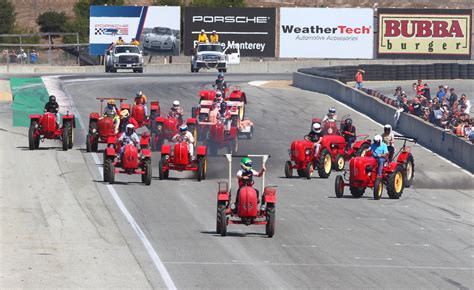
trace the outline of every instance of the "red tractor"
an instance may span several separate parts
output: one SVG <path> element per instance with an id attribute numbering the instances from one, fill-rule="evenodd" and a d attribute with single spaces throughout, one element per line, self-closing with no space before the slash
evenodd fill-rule
<path id="1" fill-rule="evenodd" d="M 115 183 L 115 173 L 122 173 L 130 175 L 135 174 L 141 175 L 142 181 L 145 185 L 150 185 L 152 178 L 151 151 L 149 148 L 149 134 L 145 134 L 141 136 L 140 143 L 140 149 L 131 144 L 125 144 L 122 159 L 117 158 L 117 152 L 120 152 L 120 144 L 116 144 L 116 138 L 112 137 L 108 138 L 109 146 L 105 149 L 104 156 L 103 176 L 104 182 L 108 182 L 111 184 Z"/>
<path id="2" fill-rule="evenodd" d="M 159 175 L 159 180 L 168 179 L 169 177 L 169 172 L 173 170 L 181 172 L 184 171 L 195 171 L 197 174 L 197 180 L 200 181 L 206 179 L 207 163 L 206 150 L 207 150 L 206 146 L 198 146 L 196 152 L 196 158 L 194 158 L 189 154 L 188 145 L 186 142 L 179 142 L 174 145 L 174 150 L 175 151 L 171 152 L 171 144 L 164 144 L 161 149 L 161 158 L 158 165 Z"/>
<path id="3" fill-rule="evenodd" d="M 315 148 L 313 142 L 306 140 L 301 140 L 293 141 L 290 148 L 289 153 L 291 159 L 285 163 L 285 177 L 290 179 L 293 175 L 293 170 L 296 169 L 299 177 L 306 177 L 307 179 L 311 178 L 315 170 L 317 170 L 320 178 L 329 178 L 332 168 L 332 163 L 331 154 L 328 146 L 328 142 L 324 143 L 324 138 L 317 156 L 314 155 Z"/>
<path id="4" fill-rule="evenodd" d="M 261 204 L 260 202 L 258 190 L 254 187 L 254 183 L 251 177 L 247 179 L 243 179 L 243 186 L 237 191 L 239 196 L 239 201 L 235 209 L 231 209 L 231 199 L 232 170 L 231 165 L 232 161 L 232 157 L 245 157 L 243 156 L 233 156 L 230 154 L 225 154 L 229 163 L 229 178 L 228 182 L 219 182 L 218 186 L 217 201 L 216 232 L 222 236 L 227 236 L 227 224 L 243 224 L 247 226 L 252 225 L 265 225 L 266 235 L 270 238 L 274 236 L 275 230 L 275 220 L 276 188 L 271 186 L 265 187 L 265 175 L 262 176 L 262 189 Z M 270 155 L 248 155 L 248 157 L 262 157 L 264 166 Z"/>
<path id="5" fill-rule="evenodd" d="M 364 156 L 370 147 L 371 143 L 371 140 L 366 138 L 370 135 L 365 134 L 361 135 L 356 135 L 356 141 L 352 145 L 352 147 L 346 150 L 347 143 L 345 139 L 342 135 L 338 127 L 337 122 L 331 121 L 327 121 L 322 123 L 322 133 L 324 141 L 323 142 L 328 144 L 327 148 L 330 152 L 333 166 L 332 167 L 337 171 L 341 171 L 344 169 L 345 163 L 355 156 Z M 321 123 L 320 118 L 312 118 L 312 124 L 317 123 Z M 357 139 L 362 138 L 361 140 L 357 140 Z M 342 122 L 343 123 L 345 118 L 344 118 Z"/>
<path id="6" fill-rule="evenodd" d="M 236 153 L 238 150 L 238 134 L 237 127 L 231 126 L 228 132 L 225 131 L 225 124 L 220 121 L 210 126 L 207 137 L 205 143 L 209 149 L 209 154 L 215 156 L 221 148 L 226 148 L 227 153 Z"/>
<path id="7" fill-rule="evenodd" d="M 146 126 L 151 129 L 153 127 L 157 125 L 152 123 L 157 122 L 155 121 L 156 117 L 160 116 L 160 106 L 158 101 L 154 101 L 150 102 L 150 115 L 149 119 L 146 119 L 144 105 L 140 104 L 134 104 L 131 108 L 129 104 L 124 104 L 122 105 L 122 109 L 126 109 L 130 112 L 131 110 L 131 117 L 132 117 L 137 121 L 139 129 L 140 128 Z"/>
<path id="8" fill-rule="evenodd" d="M 372 157 L 370 151 L 363 157 L 356 157 L 350 160 L 349 179 L 347 180 L 347 172 L 343 175 L 338 175 L 335 180 L 335 191 L 337 199 L 343 197 L 345 186 L 349 186 L 352 196 L 356 198 L 360 198 L 368 187 L 373 189 L 373 194 L 375 201 L 381 198 L 384 184 L 386 187 L 389 198 L 394 199 L 399 199 L 402 194 L 405 187 L 409 187 L 412 183 L 414 176 L 414 159 L 410 151 L 410 147 L 406 146 L 406 142 L 416 142 L 416 138 L 401 136 L 395 136 L 395 139 L 404 141 L 403 145 L 399 152 L 392 158 L 392 161 L 387 161 L 384 165 L 381 177 L 377 179 L 377 164 L 376 159 Z"/>
<path id="9" fill-rule="evenodd" d="M 152 151 L 158 151 L 163 145 L 165 140 L 171 141 L 172 137 L 178 133 L 178 128 L 183 122 L 177 118 L 168 118 L 160 116 L 154 119 L 156 124 L 152 126 L 151 135 L 151 145 Z M 186 122 L 188 129 L 194 136 L 195 141 L 194 145 L 197 146 L 197 138 L 198 138 L 196 126 L 196 118 L 187 118 Z"/>
<path id="10" fill-rule="evenodd" d="M 29 144 L 29 149 L 32 150 L 38 149 L 40 141 L 47 139 L 58 139 L 62 141 L 62 149 L 66 151 L 73 148 L 75 120 L 73 115 L 68 113 L 62 117 L 63 126 L 60 129 L 58 126 L 55 119 L 55 114 L 46 112 L 44 115 L 37 114 L 29 116 L 30 120 L 30 124 L 28 136 Z"/>
<path id="11" fill-rule="evenodd" d="M 227 102 L 229 107 L 236 106 L 237 108 L 236 115 L 240 116 L 240 120 L 244 120 L 245 110 L 245 104 L 247 104 L 247 100 L 245 92 L 241 91 L 240 87 L 237 86 L 233 88 L 230 93 L 228 88 L 224 93 L 224 101 Z M 214 101 L 216 93 L 216 90 L 201 90 L 199 93 L 200 101 L 205 100 Z"/>
<path id="12" fill-rule="evenodd" d="M 120 102 L 121 108 L 119 109 L 123 109 L 129 105 L 121 103 L 126 99 L 124 98 L 113 98 L 99 97 L 95 99 L 100 100 L 100 111 L 90 113 L 89 118 L 89 131 L 86 137 L 86 152 L 97 152 L 99 143 L 107 143 L 109 137 L 116 137 L 113 118 L 106 117 L 102 117 L 103 107 L 103 102 L 112 99 Z"/>

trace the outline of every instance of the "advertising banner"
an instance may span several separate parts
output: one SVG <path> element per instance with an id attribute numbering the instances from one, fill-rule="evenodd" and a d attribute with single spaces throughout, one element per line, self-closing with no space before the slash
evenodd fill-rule
<path id="1" fill-rule="evenodd" d="M 196 45 L 198 36 L 201 30 L 204 29 L 208 37 L 214 29 L 219 37 L 219 42 L 221 42 L 224 48 L 230 45 L 236 44 L 239 46 L 241 56 L 270 57 L 275 57 L 275 17 L 276 13 L 274 8 L 209 8 L 187 7 L 185 11 L 184 38 L 185 42 L 184 48 L 184 52 L 187 56 L 192 54 L 192 50 Z"/>
<path id="2" fill-rule="evenodd" d="M 120 38 L 126 43 L 130 43 L 133 39 L 137 39 L 140 43 L 139 47 L 145 54 L 168 55 L 179 55 L 180 39 L 180 7 L 168 6 L 90 6 L 90 46 L 89 53 L 92 55 L 103 55 L 106 49 Z"/>
<path id="3" fill-rule="evenodd" d="M 374 35 L 373 22 L 373 9 L 331 8 L 280 8 L 280 57 L 297 58 L 352 58 L 369 59 L 373 58 Z"/>
<path id="4" fill-rule="evenodd" d="M 470 59 L 471 51 L 471 33 L 472 9 L 378 9 L 378 14 L 379 22 L 378 29 L 379 33 L 378 38 L 378 57 L 381 58 L 412 58 L 425 57 L 429 58 Z"/>

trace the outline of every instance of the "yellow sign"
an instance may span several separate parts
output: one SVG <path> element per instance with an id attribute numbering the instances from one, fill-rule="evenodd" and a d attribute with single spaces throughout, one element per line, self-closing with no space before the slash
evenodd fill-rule
<path id="1" fill-rule="evenodd" d="M 460 58 L 470 58 L 471 50 L 471 10 L 418 10 L 406 9 L 402 14 L 400 9 L 379 9 L 378 56 L 381 57 L 387 56 L 391 57 L 396 56 L 415 56 L 430 55 L 439 57 Z"/>

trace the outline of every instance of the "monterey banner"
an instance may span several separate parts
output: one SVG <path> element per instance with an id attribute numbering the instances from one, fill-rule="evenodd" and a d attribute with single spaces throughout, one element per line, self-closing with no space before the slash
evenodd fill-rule
<path id="1" fill-rule="evenodd" d="M 378 57 L 392 58 L 396 57 L 405 58 L 414 58 L 421 57 L 428 58 L 471 59 L 471 43 L 472 9 L 378 9 L 379 26 L 378 27 L 379 34 L 378 39 Z"/>
<path id="2" fill-rule="evenodd" d="M 106 49 L 120 37 L 128 44 L 134 38 L 140 41 L 140 48 L 146 54 L 175 55 L 179 55 L 180 39 L 180 7 L 167 6 L 90 6 L 90 44 L 89 53 L 92 55 L 103 55 Z"/>
<path id="3" fill-rule="evenodd" d="M 357 8 L 358 9 L 347 8 L 280 8 L 280 57 L 297 58 L 358 58 L 369 59 L 373 58 L 374 35 L 373 22 L 373 9 Z"/>
<path id="4" fill-rule="evenodd" d="M 275 56 L 275 21 L 276 13 L 274 8 L 209 8 L 187 7 L 185 11 L 184 36 L 185 42 L 184 53 L 190 56 L 197 41 L 198 35 L 203 28 L 208 36 L 214 29 L 219 36 L 219 40 L 222 44 L 224 48 L 232 44 L 237 44 L 240 49 L 241 56 L 270 57 Z"/>

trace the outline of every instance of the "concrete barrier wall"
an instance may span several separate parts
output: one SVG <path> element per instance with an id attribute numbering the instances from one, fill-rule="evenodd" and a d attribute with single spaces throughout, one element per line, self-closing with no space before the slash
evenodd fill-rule
<path id="1" fill-rule="evenodd" d="M 417 137 L 420 144 L 427 148 L 452 161 L 474 174 L 474 145 L 469 142 L 439 128 L 412 115 L 406 113 L 402 113 L 399 120 L 399 124 L 396 130 L 401 133 L 407 136 Z M 293 85 L 302 89 L 313 91 L 326 94 L 350 106 L 356 110 L 372 118 L 378 122 L 384 124 L 394 124 L 394 115 L 396 110 L 382 101 L 363 92 L 348 86 L 337 80 L 304 74 L 298 72 L 293 74 Z"/>

